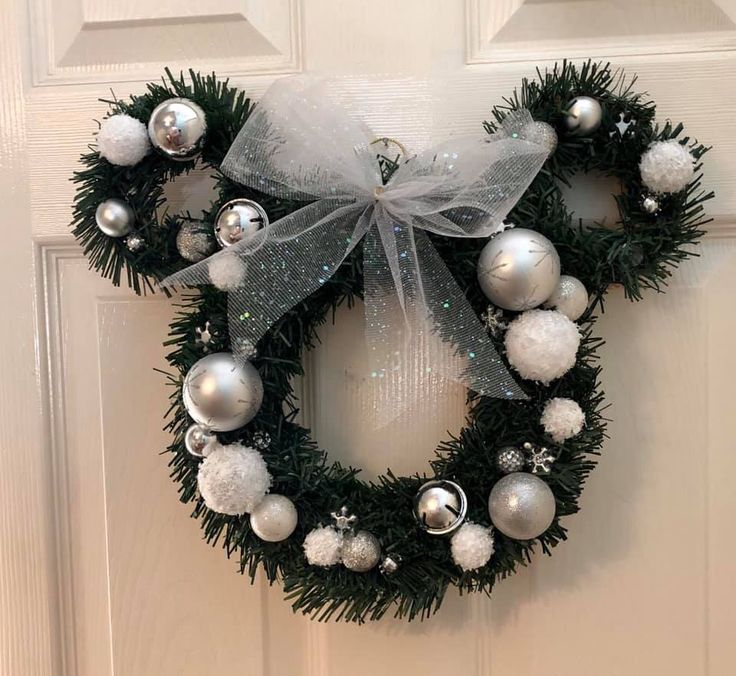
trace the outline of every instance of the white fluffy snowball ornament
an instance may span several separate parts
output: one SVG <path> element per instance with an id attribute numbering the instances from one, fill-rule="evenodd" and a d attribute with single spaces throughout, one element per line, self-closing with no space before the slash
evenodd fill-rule
<path id="1" fill-rule="evenodd" d="M 208 269 L 210 278 L 214 286 L 223 291 L 232 291 L 238 288 L 242 282 L 245 272 L 245 264 L 238 255 L 226 251 L 212 257 L 208 263 Z"/>
<path id="2" fill-rule="evenodd" d="M 451 541 L 451 551 L 454 562 L 464 570 L 474 570 L 482 567 L 488 563 L 494 551 L 494 539 L 491 529 L 477 524 L 465 522 L 453 537 Z"/>
<path id="3" fill-rule="evenodd" d="M 580 342 L 580 335 L 577 325 L 559 311 L 534 309 L 524 312 L 510 324 L 505 336 L 505 345 L 509 361 L 524 379 L 538 381 L 546 385 L 553 380 L 562 376 L 574 366 Z"/>
<path id="4" fill-rule="evenodd" d="M 333 526 L 320 527 L 320 526 L 309 532 L 305 538 L 303 546 L 308 563 L 312 565 L 327 567 L 335 565 L 341 561 L 341 555 L 342 537 Z"/>
<path id="5" fill-rule="evenodd" d="M 640 163 L 640 169 L 642 180 L 645 186 L 655 193 L 674 193 L 682 190 L 694 179 L 694 158 L 687 148 L 674 139 L 664 141 L 659 141 L 652 144 L 642 156 Z"/>
<path id="6" fill-rule="evenodd" d="M 567 398 L 552 398 L 545 405 L 540 421 L 545 431 L 555 442 L 560 443 L 578 434 L 583 428 L 585 421 L 585 415 L 577 402 Z"/>
<path id="7" fill-rule="evenodd" d="M 97 138 L 99 154 L 112 164 L 124 166 L 132 166 L 141 161 L 149 151 L 150 145 L 148 133 L 145 125 L 137 119 L 125 114 L 117 114 L 103 120 Z"/>
<path id="8" fill-rule="evenodd" d="M 257 450 L 238 443 L 224 446 L 220 445 L 211 450 L 200 466 L 198 474 L 198 484 L 199 490 L 207 506 L 215 512 L 231 515 L 239 515 L 251 511 L 261 502 L 268 491 L 272 480 L 263 457 Z"/>

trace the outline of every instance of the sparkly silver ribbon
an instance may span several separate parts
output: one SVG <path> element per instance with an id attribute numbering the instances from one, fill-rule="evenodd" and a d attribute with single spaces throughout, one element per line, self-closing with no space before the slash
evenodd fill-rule
<path id="1" fill-rule="evenodd" d="M 165 279 L 164 286 L 211 284 L 209 268 L 221 256 L 236 257 L 242 264 L 242 281 L 228 296 L 230 335 L 234 352 L 240 357 L 286 312 L 322 286 L 332 276 L 359 242 L 363 239 L 364 291 L 367 341 L 371 355 L 370 375 L 389 380 L 406 350 L 421 351 L 426 369 L 461 383 L 480 394 L 500 398 L 526 398 L 500 359 L 480 321 L 429 239 L 426 232 L 448 237 L 489 237 L 503 228 L 502 222 L 544 163 L 548 150 L 524 138 L 524 129 L 533 121 L 527 110 L 513 112 L 495 134 L 455 137 L 403 162 L 387 184 L 383 186 L 372 134 L 334 99 L 325 81 L 300 76 L 281 79 L 270 87 L 239 133 L 220 168 L 224 174 L 241 183 L 278 198 L 307 201 L 311 203 L 220 252 Z M 444 348 L 442 356 L 436 349 L 438 335 Z"/>

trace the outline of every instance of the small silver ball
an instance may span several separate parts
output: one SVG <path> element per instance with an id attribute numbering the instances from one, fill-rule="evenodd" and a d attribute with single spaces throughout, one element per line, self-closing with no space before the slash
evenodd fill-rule
<path id="1" fill-rule="evenodd" d="M 176 244 L 179 254 L 187 261 L 194 263 L 204 260 L 218 250 L 216 240 L 211 231 L 211 227 L 207 224 L 195 222 L 183 222 L 180 227 L 176 239 Z"/>
<path id="2" fill-rule="evenodd" d="M 217 241 L 223 248 L 228 247 L 253 234 L 262 228 L 267 226 L 269 222 L 266 212 L 257 202 L 242 198 L 238 198 L 225 203 L 218 212 L 216 216 L 214 230 Z"/>
<path id="3" fill-rule="evenodd" d="M 97 226 L 102 232 L 110 237 L 117 238 L 123 237 L 129 234 L 132 230 L 135 220 L 134 212 L 128 203 L 121 199 L 111 198 L 100 203 L 96 209 L 95 218 Z"/>
<path id="4" fill-rule="evenodd" d="M 344 537 L 341 553 L 343 565 L 350 570 L 356 572 L 367 572 L 373 568 L 378 564 L 381 552 L 380 543 L 374 535 L 366 531 L 360 531 L 355 534 L 349 534 Z"/>
<path id="5" fill-rule="evenodd" d="M 153 111 L 148 123 L 148 132 L 152 145 L 162 154 L 168 158 L 177 161 L 188 161 L 194 159 L 202 150 L 207 129 L 206 118 L 205 114 L 201 107 L 192 101 L 181 98 L 172 98 L 161 103 Z"/>
<path id="6" fill-rule="evenodd" d="M 513 446 L 510 446 L 500 449 L 496 457 L 496 465 L 501 472 L 507 474 L 523 470 L 525 463 L 525 457 L 523 451 Z"/>
<path id="7" fill-rule="evenodd" d="M 561 275 L 556 288 L 544 304 L 545 308 L 555 309 L 574 321 L 580 318 L 588 307 L 589 299 L 587 291 L 585 287 L 577 278 L 567 275 Z"/>
<path id="8" fill-rule="evenodd" d="M 421 527 L 428 533 L 434 535 L 443 535 L 451 533 L 461 525 L 467 512 L 467 498 L 462 488 L 454 482 L 446 480 L 436 480 L 425 483 L 421 486 L 414 500 L 414 514 Z"/>
<path id="9" fill-rule="evenodd" d="M 542 304 L 555 289 L 560 275 L 560 262 L 558 254 L 552 242 L 540 233 L 524 228 L 510 228 L 496 235 L 484 246 L 479 258 L 477 268 L 478 281 L 484 294 L 494 305 L 509 310 L 520 311 L 534 308 Z"/>
<path id="10" fill-rule="evenodd" d="M 285 540 L 294 532 L 298 521 L 298 514 L 293 502 L 285 496 L 276 494 L 267 494 L 250 514 L 250 525 L 257 537 L 268 542 L 277 542 Z"/>
<path id="11" fill-rule="evenodd" d="M 546 149 L 551 155 L 556 150 L 558 143 L 558 138 L 556 133 L 552 126 L 545 122 L 541 121 L 532 121 L 524 126 L 522 130 L 522 138 Z"/>
<path id="12" fill-rule="evenodd" d="M 188 428 L 185 434 L 184 441 L 187 451 L 192 455 L 196 457 L 201 458 L 205 456 L 205 449 L 211 443 L 217 440 L 215 435 L 206 427 L 200 424 L 195 423 Z"/>
<path id="13" fill-rule="evenodd" d="M 191 417 L 197 422 L 219 432 L 235 430 L 250 422 L 257 414 L 263 400 L 263 384 L 257 369 L 250 363 L 239 364 L 230 353 L 215 353 L 206 356 L 195 363 L 185 377 L 182 390 L 184 406 Z"/>
<path id="14" fill-rule="evenodd" d="M 137 233 L 134 233 L 127 236 L 125 240 L 126 247 L 133 253 L 139 252 L 143 249 L 145 245 L 145 241 L 143 237 Z"/>
<path id="15" fill-rule="evenodd" d="M 655 197 L 651 195 L 646 195 L 642 198 L 641 203 L 642 209 L 648 214 L 652 215 L 656 215 L 660 210 L 660 205 L 659 200 Z"/>
<path id="16" fill-rule="evenodd" d="M 537 537 L 546 531 L 554 519 L 556 508 L 554 495 L 546 482 L 532 474 L 517 472 L 506 475 L 493 486 L 489 498 L 489 514 L 494 527 L 508 537 L 519 540 L 529 540 Z"/>
<path id="17" fill-rule="evenodd" d="M 579 96 L 567 103 L 564 121 L 567 131 L 573 136 L 584 137 L 592 135 L 600 126 L 602 121 L 602 108 L 599 102 L 594 98 L 587 96 Z"/>

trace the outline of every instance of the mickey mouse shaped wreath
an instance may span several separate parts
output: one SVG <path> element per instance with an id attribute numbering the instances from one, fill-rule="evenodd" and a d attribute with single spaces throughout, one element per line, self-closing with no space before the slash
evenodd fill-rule
<path id="1" fill-rule="evenodd" d="M 562 65 L 524 84 L 485 124 L 486 134 L 452 139 L 420 155 L 389 154 L 390 140 L 376 141 L 341 108 L 325 84 L 301 77 L 279 80 L 256 106 L 225 83 L 195 73 L 148 86 L 148 93 L 113 103 L 99 130 L 96 149 L 82 157 L 73 228 L 93 266 L 119 285 L 123 269 L 136 293 L 153 288 L 153 282 L 197 286 L 171 327 L 169 364 L 177 372 L 168 427 L 173 432 L 171 468 L 183 502 L 192 502 L 209 543 L 220 541 L 252 579 L 260 565 L 270 580 L 281 579 L 293 607 L 320 619 L 376 620 L 389 610 L 401 618 L 425 617 L 438 609 L 449 585 L 489 593 L 494 583 L 530 560 L 536 542 L 546 552 L 567 536 L 560 519 L 572 513 L 605 436 L 592 314 L 610 284 L 619 283 L 630 298 L 640 299 L 644 288 L 661 289 L 673 266 L 688 256 L 704 222 L 698 160 L 707 149 L 681 135 L 681 126 L 654 125 L 654 106 L 603 64 Z M 363 297 L 371 358 L 365 376 L 390 381 L 395 350 L 422 349 L 437 338 L 452 358 L 429 362 L 468 387 L 470 408 L 464 429 L 438 448 L 430 477 L 386 475 L 369 485 L 355 471 L 330 462 L 295 418 L 291 377 L 302 373 L 300 358 L 331 310 Z M 558 187 L 577 172 L 600 171 L 620 180 L 619 221 L 614 227 L 573 222 Z M 166 213 L 163 185 L 198 162 L 215 170 L 217 197 L 202 218 Z"/>

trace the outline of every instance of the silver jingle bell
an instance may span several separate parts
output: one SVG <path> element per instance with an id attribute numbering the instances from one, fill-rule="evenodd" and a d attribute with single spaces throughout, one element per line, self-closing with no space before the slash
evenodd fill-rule
<path id="1" fill-rule="evenodd" d="M 240 365 L 230 353 L 214 353 L 204 357 L 195 363 L 185 377 L 182 389 L 183 402 L 188 413 L 195 421 L 206 426 L 211 430 L 221 432 L 235 430 L 245 425 L 255 417 L 261 405 L 263 397 L 263 384 L 257 369 L 247 362 Z"/>
<path id="2" fill-rule="evenodd" d="M 193 263 L 201 261 L 208 257 L 217 251 L 217 243 L 215 238 L 212 234 L 209 224 L 194 222 L 183 222 L 180 227 L 176 237 L 176 244 L 179 254 L 186 260 Z"/>
<path id="3" fill-rule="evenodd" d="M 564 121 L 566 130 L 573 136 L 584 137 L 589 136 L 595 132 L 600 126 L 602 121 L 602 108 L 599 102 L 594 98 L 587 96 L 579 96 L 567 103 Z"/>
<path id="4" fill-rule="evenodd" d="M 152 145 L 162 154 L 168 158 L 177 161 L 188 161 L 194 159 L 202 150 L 207 129 L 206 118 L 205 114 L 201 107 L 192 101 L 181 98 L 172 98 L 161 103 L 154 109 L 148 123 L 148 132 Z"/>
<path id="5" fill-rule="evenodd" d="M 380 559 L 381 550 L 379 542 L 375 536 L 367 531 L 359 531 L 354 534 L 349 533 L 344 536 L 341 552 L 341 559 L 344 566 L 350 570 L 356 572 L 367 572 L 376 566 Z"/>
<path id="6" fill-rule="evenodd" d="M 555 517 L 556 507 L 554 495 L 545 481 L 530 473 L 517 472 L 506 475 L 493 486 L 489 498 L 489 515 L 495 528 L 508 537 L 519 540 L 529 540 L 537 537 L 548 529 Z"/>
<path id="7" fill-rule="evenodd" d="M 254 201 L 243 198 L 238 198 L 225 203 L 216 214 L 214 232 L 218 243 L 224 248 L 228 247 L 253 234 L 262 228 L 267 226 L 269 222 L 268 216 L 262 206 Z"/>
<path id="8" fill-rule="evenodd" d="M 485 245 L 478 260 L 477 271 L 479 284 L 484 294 L 494 305 L 509 310 L 518 311 L 527 310 L 541 305 L 554 291 L 560 276 L 560 262 L 558 254 L 552 242 L 540 233 L 524 228 L 510 228 L 496 235 Z"/>
<path id="9" fill-rule="evenodd" d="M 185 434 L 184 441 L 187 451 L 192 455 L 196 457 L 201 458 L 205 456 L 205 450 L 209 444 L 217 440 L 216 436 L 205 426 L 197 423 L 195 423 L 188 428 Z"/>
<path id="10" fill-rule="evenodd" d="M 443 535 L 451 533 L 461 525 L 466 515 L 467 509 L 467 499 L 464 491 L 457 483 L 447 480 L 435 480 L 423 484 L 415 497 L 413 506 L 414 514 L 421 527 L 428 533 L 434 535 Z"/>
<path id="11" fill-rule="evenodd" d="M 500 449 L 497 454 L 496 459 L 496 465 L 501 472 L 507 474 L 523 470 L 526 463 L 526 459 L 522 450 L 513 446 L 509 446 Z"/>
<path id="12" fill-rule="evenodd" d="M 110 198 L 100 203 L 97 208 L 95 214 L 95 218 L 97 226 L 102 232 L 110 237 L 117 238 L 123 237 L 129 234 L 132 230 L 135 220 L 134 212 L 128 203 L 121 199 L 115 198 Z"/>

